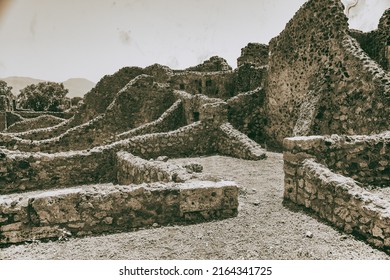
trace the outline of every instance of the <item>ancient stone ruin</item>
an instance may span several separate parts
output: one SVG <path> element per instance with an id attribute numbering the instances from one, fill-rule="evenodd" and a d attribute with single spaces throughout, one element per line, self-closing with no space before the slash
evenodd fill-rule
<path id="1" fill-rule="evenodd" d="M 390 178 L 390 76 L 389 72 L 390 54 L 390 10 L 385 11 L 376 30 L 368 33 L 349 29 L 343 6 L 339 0 L 309 1 L 301 7 L 282 32 L 267 44 L 251 43 L 243 48 L 234 71 L 223 58 L 215 56 L 199 65 L 180 71 L 156 64 L 145 68 L 126 67 L 111 75 L 104 76 L 92 90 L 85 95 L 83 103 L 75 110 L 60 113 L 19 111 L 4 98 L 0 99 L 0 122 L 2 131 L 0 137 L 0 244 L 18 243 L 35 239 L 60 238 L 68 235 L 79 236 L 135 229 L 148 226 L 198 222 L 236 216 L 238 207 L 238 187 L 236 183 L 203 176 L 199 166 L 177 166 L 164 160 L 171 158 L 218 154 L 250 160 L 261 160 L 267 156 L 263 147 L 284 152 L 285 186 L 284 201 L 299 205 L 346 232 L 358 235 L 373 245 L 390 252 L 390 198 L 388 190 Z"/>

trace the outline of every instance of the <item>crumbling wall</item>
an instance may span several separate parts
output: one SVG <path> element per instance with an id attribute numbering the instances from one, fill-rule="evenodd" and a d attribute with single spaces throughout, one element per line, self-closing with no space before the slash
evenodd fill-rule
<path id="1" fill-rule="evenodd" d="M 119 140 L 123 139 L 130 138 L 134 136 L 146 134 L 162 132 L 166 132 L 177 129 L 187 124 L 183 104 L 183 102 L 179 99 L 166 111 L 156 120 L 145 124 L 125 132 L 119 134 L 114 137 Z"/>
<path id="2" fill-rule="evenodd" d="M 57 116 L 47 115 L 42 115 L 40 116 L 35 118 L 27 119 L 17 122 L 7 128 L 6 131 L 12 133 L 17 132 L 21 132 L 30 130 L 34 129 L 50 127 L 57 125 L 63 122 L 64 120 L 63 118 L 55 117 Z"/>
<path id="3" fill-rule="evenodd" d="M 127 152 L 122 151 L 117 153 L 117 178 L 118 184 L 124 185 L 156 182 L 183 182 L 192 178 L 185 168 L 180 166 L 171 164 L 157 160 L 145 160 L 139 157 L 137 157 Z"/>
<path id="4" fill-rule="evenodd" d="M 389 90 L 390 82 L 389 75 L 365 54 L 349 35 L 347 19 L 343 12 L 343 6 L 339 0 L 330 0 L 318 1 L 310 0 L 303 5 L 279 36 L 271 40 L 269 47 L 270 51 L 268 77 L 266 85 L 266 113 L 268 120 L 266 128 L 270 146 L 275 143 L 280 146 L 284 137 L 293 135 L 293 131 L 303 131 L 307 134 L 366 134 L 377 133 L 389 129 L 388 117 L 390 113 L 389 98 Z M 319 95 L 312 107 L 317 108 L 315 113 L 300 114 L 306 107 L 301 105 L 306 101 L 309 93 Z M 310 117 L 303 124 L 311 123 L 310 129 L 300 129 L 295 125 L 300 115 Z M 319 86 L 324 88 L 315 91 Z"/>
<path id="5" fill-rule="evenodd" d="M 226 60 L 220 57 L 216 56 L 212 56 L 207 60 L 200 64 L 196 66 L 190 67 L 184 70 L 185 71 L 206 72 L 214 72 L 227 71 L 231 71 L 232 67 L 228 64 Z"/>
<path id="6" fill-rule="evenodd" d="M 107 108 L 113 101 L 117 92 L 118 92 L 125 86 L 133 79 L 138 76 L 144 73 L 143 69 L 138 67 L 124 67 L 119 70 L 115 73 L 111 75 L 105 75 L 96 85 L 96 86 L 87 93 L 84 98 L 84 103 L 81 107 L 73 122 L 75 126 L 87 122 L 97 116 L 105 112 Z"/>
<path id="7" fill-rule="evenodd" d="M 178 116 L 168 115 L 166 120 L 158 120 L 164 112 L 172 106 L 176 99 L 173 93 L 170 89 L 155 83 L 152 77 L 141 75 L 131 81 L 128 85 L 118 92 L 114 100 L 107 109 L 105 113 L 83 124 L 69 128 L 72 121 L 60 127 L 58 125 L 55 129 L 39 130 L 35 130 L 34 134 L 29 133 L 23 134 L 1 134 L 3 145 L 9 148 L 17 147 L 18 149 L 26 151 L 42 151 L 53 152 L 73 150 L 80 150 L 115 142 L 117 139 L 116 135 L 144 125 L 153 121 L 157 121 L 153 127 L 156 132 L 161 132 L 157 128 L 166 129 L 174 129 L 183 124 L 184 120 L 180 119 L 183 115 L 180 110 L 173 110 L 173 113 L 178 113 Z M 60 135 L 48 139 L 30 141 L 37 136 L 50 135 L 66 129 L 68 129 Z M 143 132 L 142 129 L 135 131 L 131 131 L 133 135 Z M 144 127 L 144 131 L 148 128 L 153 131 L 152 127 Z M 168 125 L 167 121 L 174 121 Z"/>
<path id="8" fill-rule="evenodd" d="M 235 76 L 234 75 L 235 92 L 236 94 L 250 91 L 254 90 L 259 87 L 264 87 L 266 82 L 268 66 L 260 66 L 258 67 L 251 64 L 246 63 L 234 70 Z M 259 107 L 263 105 L 258 104 Z"/>
<path id="9" fill-rule="evenodd" d="M 35 192 L 0 196 L 0 244 L 6 244 L 53 238 L 66 238 L 70 236 L 81 236 L 130 230 L 155 225 L 159 225 L 191 223 L 233 217 L 237 215 L 238 201 L 238 188 L 234 182 L 211 182 L 203 181 L 178 184 L 163 184 L 159 183 L 138 185 L 114 186 L 109 184 L 101 185 L 82 186 L 41 193 Z"/>
<path id="10" fill-rule="evenodd" d="M 264 105 L 265 93 L 263 88 L 259 87 L 252 91 L 241 93 L 227 100 L 228 108 L 228 119 L 231 124 L 237 129 L 241 132 L 245 134 L 250 138 L 258 143 L 265 143 L 266 139 L 265 132 L 265 128 L 267 120 L 264 110 Z"/>
<path id="11" fill-rule="evenodd" d="M 237 60 L 237 67 L 240 67 L 246 64 L 250 64 L 259 67 L 268 65 L 269 48 L 268 45 L 257 43 L 248 43 L 248 45 L 241 49 L 241 55 Z"/>
<path id="12" fill-rule="evenodd" d="M 15 123 L 24 120 L 24 118 L 17 113 L 15 112 L 8 112 L 10 111 L 6 112 L 7 126 L 8 127 L 9 127 Z"/>
<path id="13" fill-rule="evenodd" d="M 216 138 L 212 138 L 216 136 L 212 128 L 209 129 L 206 124 L 199 121 L 173 131 L 171 131 L 164 133 L 155 133 L 136 136 L 124 141 L 123 144 L 117 143 L 112 145 L 125 145 L 127 151 L 143 158 L 156 158 L 161 155 L 171 157 L 187 157 L 197 155 L 203 155 L 212 154 L 216 151 L 215 146 Z"/>
<path id="14" fill-rule="evenodd" d="M 203 94 L 209 97 L 213 97 L 217 98 L 226 99 L 231 97 L 235 95 L 235 90 L 234 71 L 206 72 L 181 71 L 183 72 L 177 72 L 172 75 L 168 81 L 172 89 L 185 91 L 193 95 L 198 94 Z"/>
<path id="15" fill-rule="evenodd" d="M 21 132 L 7 132 L 7 135 L 18 137 L 22 139 L 31 140 L 42 140 L 56 137 L 64 133 L 70 129 L 74 129 L 71 127 L 71 123 L 73 120 L 73 116 L 72 118 L 64 120 L 64 121 L 54 126 L 41 128 L 33 129 Z M 23 118 L 22 120 L 27 120 Z"/>
<path id="16" fill-rule="evenodd" d="M 377 187 L 390 187 L 390 161 L 388 149 L 390 148 L 390 134 L 387 132 L 379 135 L 363 136 L 318 136 L 285 138 L 284 143 L 284 199 L 312 210 L 322 218 L 328 221 L 337 227 L 349 233 L 354 233 L 366 239 L 371 244 L 389 251 L 390 247 L 390 203 L 367 190 L 368 185 L 373 185 Z"/>
<path id="17" fill-rule="evenodd" d="M 205 105 L 208 104 L 216 103 L 220 103 L 223 101 L 220 99 L 207 97 L 206 95 L 198 94 L 194 95 L 190 94 L 185 91 L 178 90 L 174 90 L 175 97 L 182 101 L 184 111 L 184 115 L 186 123 L 189 124 L 200 120 L 200 119 L 204 117 L 200 115 L 201 108 Z"/>
<path id="18" fill-rule="evenodd" d="M 117 93 L 112 103 L 107 107 L 104 127 L 118 132 L 122 132 L 127 129 L 134 128 L 157 119 L 176 101 L 173 91 L 167 86 L 155 82 L 155 80 L 152 76 L 144 75 L 139 75 Z"/>
<path id="19" fill-rule="evenodd" d="M 379 22 L 377 29 L 370 32 L 365 33 L 358 30 L 351 30 L 351 36 L 355 38 L 359 43 L 362 49 L 384 69 L 388 71 L 390 70 L 390 44 L 389 40 L 390 36 L 390 9 L 387 9 L 384 13 Z"/>
<path id="20" fill-rule="evenodd" d="M 7 117 L 6 112 L 0 112 L 0 131 L 2 131 L 6 129 L 7 127 Z"/>
<path id="21" fill-rule="evenodd" d="M 223 155 L 252 160 L 257 160 L 266 158 L 265 150 L 261 148 L 261 146 L 249 138 L 244 134 L 233 128 L 233 126 L 229 123 L 224 123 L 219 128 L 219 137 L 217 149 L 218 153 Z"/>
<path id="22" fill-rule="evenodd" d="M 34 190 L 50 189 L 56 187 L 63 187 L 74 186 L 79 184 L 98 183 L 114 182 L 116 177 L 116 173 L 114 164 L 115 160 L 111 151 L 107 149 L 97 149 L 89 151 L 73 152 L 53 154 L 37 153 L 25 153 L 0 149 L 0 194 L 4 194 L 11 193 Z"/>

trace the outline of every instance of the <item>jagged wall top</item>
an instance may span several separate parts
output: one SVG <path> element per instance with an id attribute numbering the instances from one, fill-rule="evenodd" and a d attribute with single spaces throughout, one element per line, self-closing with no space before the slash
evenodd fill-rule
<path id="1" fill-rule="evenodd" d="M 251 64 L 258 67 L 267 65 L 268 63 L 268 51 L 269 53 L 268 45 L 257 43 L 248 43 L 248 45 L 241 49 L 241 55 L 237 60 L 237 66 L 239 67 L 247 63 Z"/>
<path id="2" fill-rule="evenodd" d="M 275 141 L 280 144 L 285 137 L 294 135 L 294 131 L 305 132 L 297 135 L 318 134 L 365 134 L 378 133 L 389 128 L 388 119 L 390 106 L 388 89 L 389 77 L 374 61 L 364 54 L 360 47 L 349 35 L 348 20 L 343 11 L 344 7 L 339 0 L 307 1 L 289 22 L 281 33 L 270 41 L 270 49 L 269 66 L 266 87 L 266 112 L 268 119 L 266 130 L 270 141 Z M 296 128 L 297 124 L 304 126 L 304 129 Z"/>
<path id="3" fill-rule="evenodd" d="M 214 57 L 211 57 L 207 60 L 203 62 L 203 63 L 196 66 L 185 69 L 187 71 L 212 72 L 225 71 L 229 71 L 233 68 L 228 64 L 226 60 L 222 58 L 217 56 L 212 56 Z"/>

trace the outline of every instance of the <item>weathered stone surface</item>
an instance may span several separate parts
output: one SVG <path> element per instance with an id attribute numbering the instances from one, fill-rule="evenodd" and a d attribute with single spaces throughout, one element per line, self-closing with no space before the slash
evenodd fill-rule
<path id="1" fill-rule="evenodd" d="M 268 65 L 268 60 L 269 50 L 268 45 L 261 44 L 257 43 L 249 43 L 247 46 L 241 49 L 241 55 L 237 60 L 237 66 L 239 67 L 245 64 L 249 64 L 257 66 L 264 66 Z"/>
<path id="2" fill-rule="evenodd" d="M 238 200 L 238 188 L 234 182 L 214 182 L 200 181 L 191 183 L 175 184 L 160 184 L 162 183 L 123 186 L 119 185 L 93 185 L 42 192 L 30 192 L 21 194 L 5 195 L 0 196 L 0 215 L 11 219 L 3 220 L 0 229 L 0 244 L 15 243 L 37 239 L 60 238 L 66 233 L 79 236 L 95 233 L 112 232 L 120 230 L 125 230 L 154 225 L 152 224 L 165 225 L 171 223 L 198 222 L 200 217 L 204 220 L 215 218 L 223 218 L 232 217 L 237 214 Z M 27 207 L 14 208 L 12 201 L 28 201 Z M 15 214 L 25 218 L 15 223 L 10 221 Z"/>
<path id="3" fill-rule="evenodd" d="M 321 1 L 311 0 L 306 2 L 288 23 L 283 31 L 269 42 L 269 61 L 266 88 L 265 110 L 267 119 L 266 132 L 270 145 L 281 146 L 283 139 L 293 135 L 340 134 L 360 134 L 379 133 L 388 129 L 389 106 L 383 105 L 388 103 L 388 94 L 390 90 L 390 77 L 388 73 L 370 58 L 350 35 L 347 19 L 343 12 L 343 6 L 339 0 L 327 0 Z M 373 49 L 373 57 L 378 57 L 382 65 L 388 64 L 383 58 L 386 51 L 386 39 L 388 35 L 388 10 L 381 20 L 378 31 L 374 32 L 379 35 L 378 40 L 371 40 L 373 48 L 363 44 L 365 49 Z"/>
<path id="4" fill-rule="evenodd" d="M 388 186 L 389 179 L 387 173 L 382 173 L 373 162 L 388 161 L 388 155 L 380 152 L 389 141 L 388 132 L 376 135 L 364 136 L 317 136 L 288 138 L 284 140 L 284 158 L 285 184 L 284 199 L 289 200 L 312 210 L 322 218 L 348 233 L 357 233 L 374 246 L 383 248 L 387 246 L 390 233 L 390 203 L 363 188 L 364 184 L 378 183 L 378 186 Z M 343 175 L 346 175 L 354 176 L 359 182 Z M 368 164 L 352 164 L 362 162 Z"/>

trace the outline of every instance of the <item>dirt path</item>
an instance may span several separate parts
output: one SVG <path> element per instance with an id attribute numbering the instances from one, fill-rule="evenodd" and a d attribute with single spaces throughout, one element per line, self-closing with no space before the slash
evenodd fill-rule
<path id="1" fill-rule="evenodd" d="M 282 205 L 283 183 L 283 163 L 281 154 L 267 152 L 268 158 L 262 161 L 249 161 L 219 156 L 171 160 L 171 162 L 194 162 L 202 164 L 204 168 L 204 173 L 229 179 L 234 180 L 241 186 L 247 189 L 247 193 L 241 193 L 239 201 L 239 215 L 235 218 L 188 226 L 171 226 L 103 236 L 72 239 L 66 242 L 52 242 L 21 245 L 0 249 L 0 259 L 390 259 L 388 255 L 371 247 L 349 235 L 344 234 L 300 211 L 294 211 Z M 306 237 L 308 230 L 313 234 L 312 238 Z"/>

